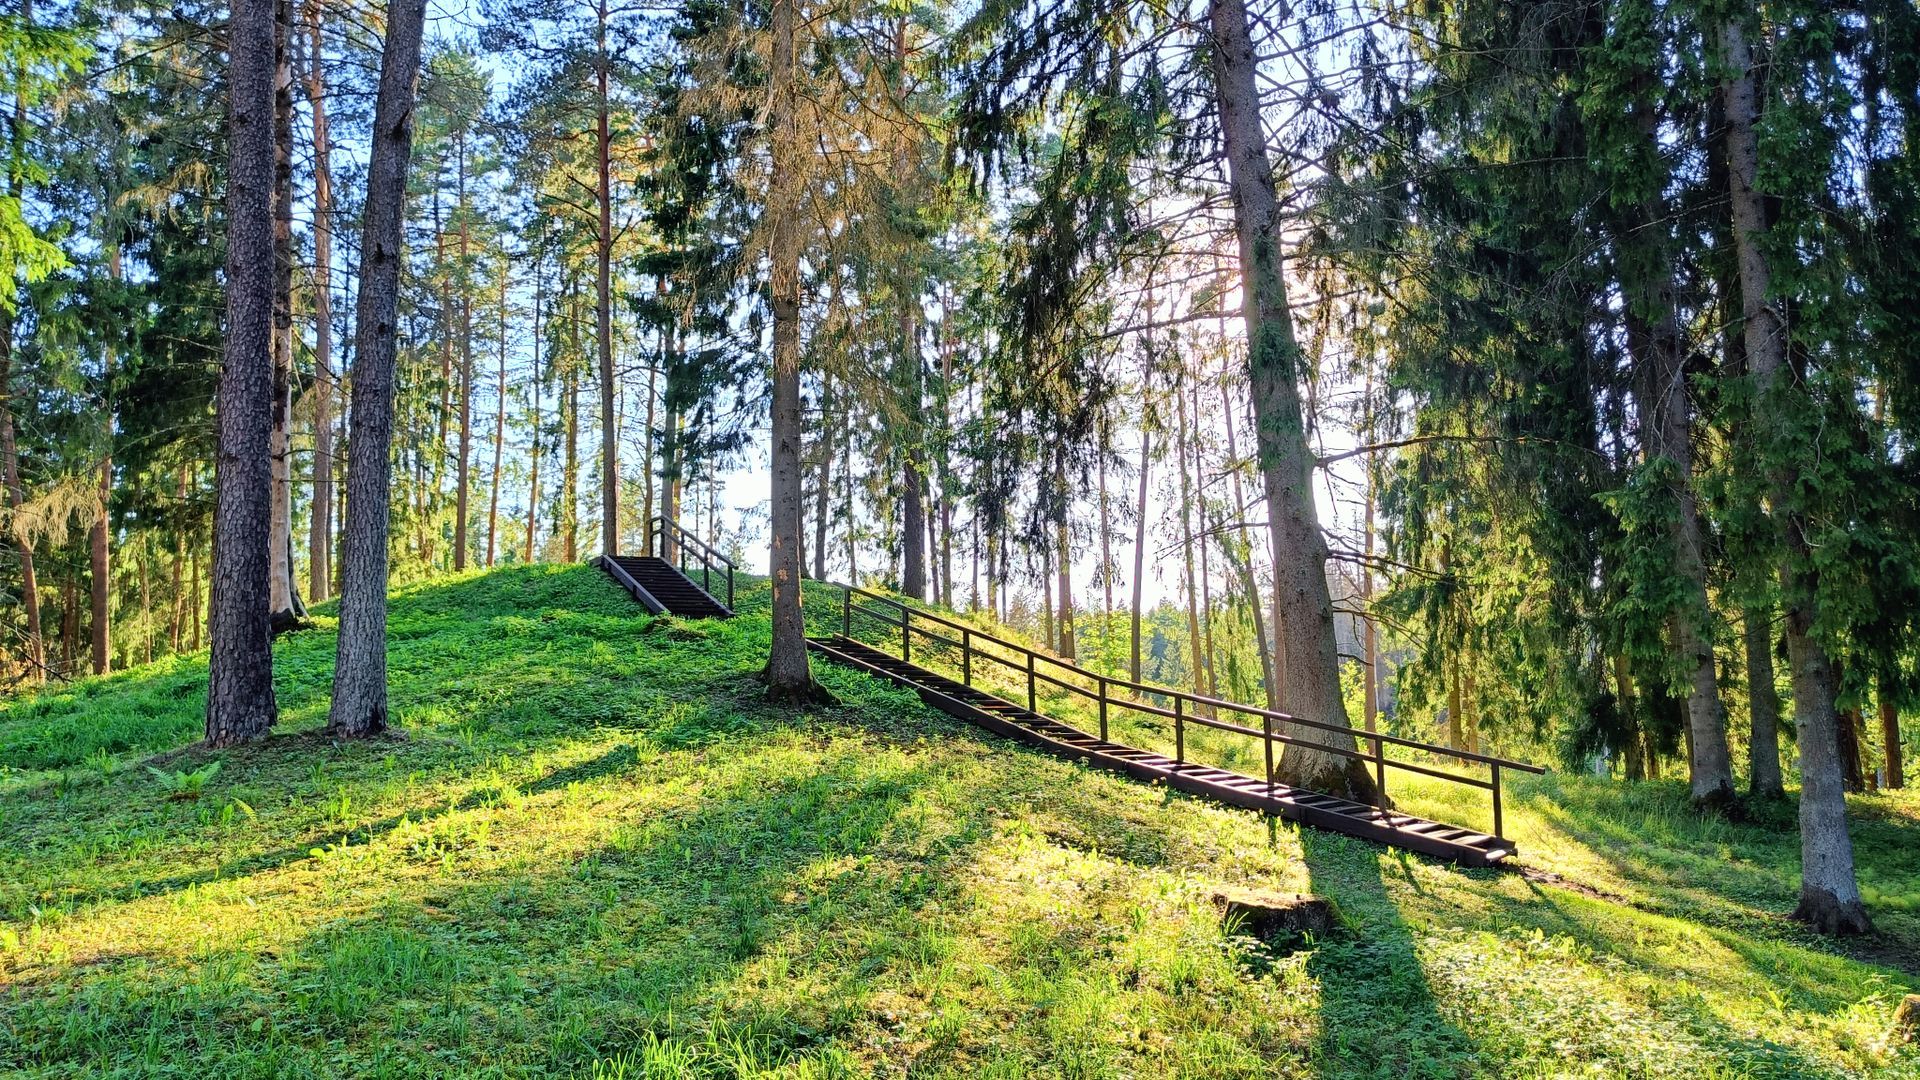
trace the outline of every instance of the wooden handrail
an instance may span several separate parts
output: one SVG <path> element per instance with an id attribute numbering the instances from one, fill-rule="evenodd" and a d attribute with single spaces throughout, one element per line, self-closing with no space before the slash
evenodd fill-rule
<path id="1" fill-rule="evenodd" d="M 1491 792 L 1495 837 L 1502 837 L 1503 811 L 1500 778 L 1503 768 L 1539 775 L 1546 769 L 1523 762 L 1308 719 L 1281 712 L 1101 674 L 934 613 L 916 609 L 890 597 L 854 586 L 843 586 L 843 633 L 852 637 L 852 616 L 856 612 L 899 632 L 902 659 L 911 660 L 913 633 L 962 651 L 963 683 L 972 685 L 972 658 L 976 655 L 994 660 L 1026 678 L 1029 711 L 1037 711 L 1037 682 L 1043 681 L 1098 703 L 1101 738 L 1106 739 L 1111 706 L 1174 720 L 1177 762 L 1185 762 L 1185 725 L 1190 722 L 1202 727 L 1260 739 L 1264 743 L 1268 785 L 1275 783 L 1273 744 L 1303 746 L 1374 764 L 1380 792 L 1385 792 L 1385 769 L 1391 767 Z M 1490 778 L 1485 780 L 1386 758 L 1383 748 L 1389 744 L 1490 767 Z M 1353 749 L 1274 731 L 1275 721 L 1345 735 L 1357 741 Z M 1094 691 L 1036 667 L 1039 660 L 1096 683 Z M 1255 728 L 1204 714 L 1223 710 L 1259 718 L 1261 727 Z M 893 619 L 854 604 L 855 596 L 893 608 L 899 615 Z M 912 624 L 916 619 L 960 632 L 959 640 Z M 994 644 L 1013 653 L 1018 660 L 976 647 L 976 642 Z M 1171 710 L 1141 699 L 1157 696 L 1172 701 Z M 1134 695 L 1131 699 L 1112 695 L 1109 688 L 1124 688 Z M 1357 748 L 1360 743 L 1372 743 L 1372 753 Z"/>
<path id="2" fill-rule="evenodd" d="M 716 566 L 723 567 L 727 590 L 726 608 L 730 611 L 734 608 L 734 576 L 737 568 L 733 561 L 691 532 L 663 515 L 657 515 L 649 520 L 649 540 L 658 535 L 659 543 L 653 547 L 662 559 L 666 559 L 669 537 L 680 550 L 678 565 L 684 575 L 686 568 L 686 552 L 692 548 L 700 563 L 703 573 L 703 587 L 709 596 L 713 595 L 712 574 Z"/>

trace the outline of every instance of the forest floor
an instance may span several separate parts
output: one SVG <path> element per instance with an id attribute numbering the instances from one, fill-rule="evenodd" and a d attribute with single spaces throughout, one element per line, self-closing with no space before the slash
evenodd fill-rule
<path id="1" fill-rule="evenodd" d="M 391 626 L 392 701 L 406 739 L 340 746 L 321 737 L 333 651 L 331 621 L 277 643 L 279 733 L 260 745 L 212 754 L 195 749 L 205 694 L 204 656 L 175 659 L 0 705 L 0 1072 L 29 1076 L 1000 1076 L 1655 1077 L 1920 1076 L 1920 1052 L 1888 1043 L 1893 1006 L 1920 981 L 1920 797 L 1855 798 L 1855 842 L 1880 935 L 1836 948 L 1789 923 L 1799 860 L 1790 807 L 1762 825 L 1696 817 L 1678 783 L 1625 786 L 1567 774 L 1511 781 L 1507 820 L 1531 872 L 1469 871 L 1191 799 L 1029 752 L 924 708 L 913 696 L 838 668 L 816 669 L 842 703 L 801 716 L 763 707 L 756 682 L 768 628 L 764 587 L 743 590 L 740 618 L 721 624 L 649 618 L 596 570 L 540 565 L 419 584 L 396 593 Z M 1345 928 L 1289 950 L 1231 935 L 1208 899 L 1222 883 L 1333 898 Z M 1410 785 L 1402 805 L 1445 817 L 1450 795 Z"/>

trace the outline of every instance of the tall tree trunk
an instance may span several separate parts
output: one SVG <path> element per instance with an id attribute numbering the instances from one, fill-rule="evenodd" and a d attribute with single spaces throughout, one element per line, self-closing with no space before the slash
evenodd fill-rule
<path id="1" fill-rule="evenodd" d="M 1750 731 L 1749 792 L 1754 798 L 1781 799 L 1785 797 L 1779 749 L 1780 702 L 1776 683 L 1772 648 L 1771 611 L 1752 605 L 1743 612 L 1743 636 L 1749 699 Z"/>
<path id="2" fill-rule="evenodd" d="M 1143 602 L 1151 444 L 1151 409 L 1144 409 L 1140 421 L 1141 439 L 1138 491 L 1137 495 L 1130 610 L 1131 630 L 1130 679 L 1138 684 L 1142 677 L 1142 634 Z M 1149 389 L 1143 381 L 1143 398 Z"/>
<path id="3" fill-rule="evenodd" d="M 1341 692 L 1333 613 L 1326 575 L 1327 552 L 1312 492 L 1313 457 L 1307 439 L 1299 390 L 1300 352 L 1294 336 L 1282 265 L 1277 193 L 1261 118 L 1257 65 L 1244 0 L 1208 0 L 1214 41 L 1211 56 L 1236 226 L 1257 447 L 1266 485 L 1273 550 L 1280 663 L 1285 681 L 1283 707 L 1304 718 L 1342 727 L 1348 724 Z M 1277 778 L 1287 784 L 1367 802 L 1381 801 L 1363 761 L 1312 748 L 1312 743 L 1353 751 L 1353 737 L 1284 723 L 1282 732 L 1309 745 L 1288 744 L 1278 767 Z"/>
<path id="4" fill-rule="evenodd" d="M 1072 560 L 1070 526 L 1071 499 L 1068 491 L 1063 463 L 1057 460 L 1054 479 L 1060 502 L 1055 525 L 1055 571 L 1057 575 L 1058 599 L 1058 654 L 1069 661 L 1077 659 L 1077 641 L 1075 627 L 1075 600 L 1072 581 Z"/>
<path id="5" fill-rule="evenodd" d="M 113 347 L 105 350 L 102 377 L 102 405 L 104 416 L 104 452 L 99 466 L 93 522 L 89 531 L 91 659 L 93 674 L 106 674 L 111 668 L 110 600 L 111 596 L 110 509 L 112 486 L 112 451 L 115 434 L 112 383 L 116 364 Z M 118 236 L 107 237 L 109 278 L 117 285 L 122 280 L 122 255 Z"/>
<path id="6" fill-rule="evenodd" d="M 1899 703 L 1892 680 L 1883 672 L 1878 682 L 1876 697 L 1882 737 L 1885 768 L 1885 787 L 1890 790 L 1904 788 L 1903 751 L 1899 718 Z"/>
<path id="7" fill-rule="evenodd" d="M 185 528 L 177 528 L 170 562 L 168 647 L 170 653 L 176 654 L 181 651 L 183 626 L 187 617 L 186 599 L 182 591 L 184 567 L 186 556 L 187 536 Z M 187 467 L 183 464 L 179 471 L 176 493 L 176 505 L 185 508 L 188 489 Z"/>
<path id="8" fill-rule="evenodd" d="M 11 281 L 0 285 L 9 290 L 5 304 L 0 304 L 0 483 L 4 483 L 10 509 L 17 509 L 25 503 L 25 493 L 19 470 L 17 439 L 14 425 L 12 368 L 15 321 L 12 304 L 17 298 L 17 287 Z M 38 585 L 35 574 L 33 544 L 23 530 L 16 530 L 13 538 L 21 567 L 21 594 L 27 625 L 26 654 L 29 682 L 44 682 L 46 660 Z M 22 156 L 27 126 L 25 95 L 16 93 L 8 136 L 10 152 Z M 24 193 L 23 175 L 17 169 L 9 179 L 9 193 L 17 203 Z M 20 22 L 25 27 L 32 24 L 31 0 L 22 0 Z"/>
<path id="9" fill-rule="evenodd" d="M 273 231 L 275 284 L 272 338 L 272 387 L 270 451 L 272 476 L 269 545 L 269 617 L 275 632 L 292 627 L 302 615 L 295 590 L 292 542 L 292 500 L 291 441 L 293 371 L 292 295 L 293 141 L 293 86 L 291 58 L 295 32 L 291 0 L 280 0 L 275 4 L 274 213 Z"/>
<path id="10" fill-rule="evenodd" d="M 508 402 L 507 357 L 509 265 L 504 259 L 501 269 L 499 321 L 498 362 L 496 394 L 496 421 L 493 437 L 493 451 L 490 474 L 488 533 L 485 565 L 490 568 L 496 564 L 499 500 L 505 432 L 505 414 Z"/>
<path id="11" fill-rule="evenodd" d="M 385 651 L 392 438 L 399 282 L 405 253 L 405 201 L 426 0 L 392 0 L 383 51 L 368 170 L 368 192 L 364 213 L 351 392 L 344 564 L 333 692 L 327 731 L 337 737 L 371 738 L 389 728 Z"/>
<path id="12" fill-rule="evenodd" d="M 106 674 L 110 668 L 110 616 L 111 570 L 109 531 L 109 507 L 111 496 L 112 463 L 110 452 L 99 465 L 93 524 L 89 531 L 90 569 L 90 621 L 92 664 L 93 674 Z"/>
<path id="13" fill-rule="evenodd" d="M 544 278 L 540 264 L 535 265 L 535 299 L 532 313 L 533 353 L 530 382 L 531 390 L 531 416 L 529 496 L 524 561 L 530 564 L 535 560 L 537 548 L 538 509 L 540 501 L 540 466 L 542 454 L 541 437 L 542 432 L 541 395 L 543 380 L 541 365 L 542 340 L 541 335 L 541 321 L 544 302 Z"/>
<path id="14" fill-rule="evenodd" d="M 1802 884 L 1794 917 L 1827 934 L 1865 933 L 1872 927 L 1858 889 L 1846 812 L 1835 703 L 1836 681 L 1832 660 L 1813 633 L 1817 618 L 1817 584 L 1811 562 L 1804 510 L 1798 503 L 1796 463 L 1781 460 L 1768 469 L 1773 517 L 1781 539 L 1780 572 L 1801 772 Z M 1742 14 L 1734 14 L 1720 28 L 1726 120 L 1725 141 L 1731 191 L 1730 208 L 1741 289 L 1743 333 L 1749 367 L 1755 384 L 1755 433 L 1789 430 L 1798 418 L 1782 413 L 1789 405 L 1786 327 L 1773 306 L 1770 257 L 1763 244 L 1767 226 L 1763 197 L 1757 189 L 1759 155 L 1757 129 L 1761 115 L 1753 59 Z"/>
<path id="15" fill-rule="evenodd" d="M 1266 629 L 1263 600 L 1254 566 L 1255 549 L 1247 522 L 1247 507 L 1238 456 L 1233 419 L 1231 381 L 1223 369 L 1220 389 L 1227 446 L 1227 467 L 1231 475 L 1235 514 L 1240 526 L 1238 530 L 1245 557 L 1235 555 L 1231 558 L 1240 574 L 1243 588 L 1249 600 L 1255 636 L 1255 646 L 1261 662 L 1264 691 L 1268 709 L 1279 710 L 1278 683 Z M 1367 730 L 1373 730 L 1373 712 L 1367 713 Z M 1369 503 L 1368 529 L 1371 529 L 1371 507 Z M 1224 534 L 1221 547 L 1226 550 Z"/>
<path id="16" fill-rule="evenodd" d="M 1099 453 L 1097 475 L 1097 491 L 1100 544 L 1100 577 L 1102 588 L 1102 616 L 1099 629 L 1099 671 L 1111 672 L 1112 656 L 1110 639 L 1114 612 L 1113 581 L 1113 562 L 1111 546 L 1111 515 L 1107 477 L 1107 463 L 1111 448 L 1109 416 L 1103 411 L 1100 421 Z"/>
<path id="17" fill-rule="evenodd" d="M 196 542 L 189 545 L 189 566 L 190 574 L 188 618 L 191 633 L 190 650 L 197 653 L 203 645 L 203 629 L 208 623 L 208 612 L 202 601 L 200 547 Z"/>
<path id="18" fill-rule="evenodd" d="M 571 563 L 579 561 L 578 527 L 579 469 L 578 436 L 579 432 L 579 381 L 577 369 L 570 360 L 563 377 L 563 399 L 565 412 L 564 453 L 561 500 L 561 526 L 564 561 Z"/>
<path id="19" fill-rule="evenodd" d="M 472 344 L 472 280 L 470 230 L 470 217 L 466 188 L 467 171 L 466 134 L 463 126 L 456 135 L 457 195 L 456 212 L 459 216 L 458 248 L 460 285 L 459 429 L 457 443 L 455 516 L 452 567 L 457 572 L 465 569 L 468 561 L 472 439 L 472 415 L 474 368 Z"/>
<path id="20" fill-rule="evenodd" d="M 826 557 L 833 461 L 835 454 L 836 423 L 832 412 L 834 400 L 833 384 L 829 376 L 822 394 L 822 441 L 819 476 L 817 484 L 814 527 L 813 558 L 813 578 L 826 581 Z"/>
<path id="21" fill-rule="evenodd" d="M 1366 482 L 1364 492 L 1364 559 L 1360 571 L 1360 595 L 1366 614 L 1363 620 L 1364 676 L 1363 705 L 1365 731 L 1378 732 L 1381 676 L 1377 620 L 1372 608 L 1373 594 L 1372 560 L 1375 554 L 1376 536 L 1376 466 L 1370 456 L 1366 462 Z M 1366 430 L 1362 438 L 1368 443 L 1374 442 L 1372 368 L 1369 362 L 1366 386 Z M 1377 756 L 1383 752 L 1383 745 L 1376 739 L 1370 748 Z"/>
<path id="22" fill-rule="evenodd" d="M 602 554 L 612 556 L 619 553 L 619 493 L 618 426 L 615 416 L 615 392 L 611 313 L 612 297 L 611 267 L 613 240 L 611 207 L 610 56 L 608 38 L 608 0 L 598 0 L 596 8 L 595 100 L 596 198 L 596 336 L 600 381 L 602 461 Z"/>
<path id="23" fill-rule="evenodd" d="M 14 322 L 12 312 L 0 305 L 0 475 L 0 482 L 4 483 L 10 509 L 17 509 L 25 504 L 25 491 L 20 476 L 12 403 L 12 371 Z M 21 567 L 21 595 L 27 623 L 26 653 L 30 681 L 43 682 L 46 664 L 38 585 L 35 572 L 33 543 L 24 531 L 16 529 L 12 537 Z"/>
<path id="24" fill-rule="evenodd" d="M 205 734 L 209 746 L 226 746 L 265 735 L 276 719 L 268 604 L 272 470 L 270 452 L 274 376 L 272 354 L 275 301 L 275 0 L 233 0 L 229 25 L 228 223 L 226 340 L 218 393 L 218 431 L 208 693 Z"/>
<path id="25" fill-rule="evenodd" d="M 1195 539 L 1192 522 L 1193 493 L 1192 472 L 1188 453 L 1192 436 L 1188 415 L 1186 390 L 1180 383 L 1184 378 L 1184 371 L 1176 380 L 1173 390 L 1176 399 L 1177 427 L 1174 439 L 1180 476 L 1180 502 L 1181 536 L 1186 591 L 1191 681 L 1195 695 L 1208 695 L 1211 678 L 1211 665 L 1202 632 L 1200 606 L 1200 578 L 1196 568 L 1194 551 Z"/>
<path id="26" fill-rule="evenodd" d="M 314 264 L 313 268 L 314 360 L 313 418 L 315 444 L 312 465 L 313 486 L 309 528 L 309 594 L 316 603 L 330 597 L 333 571 L 332 557 L 334 469 L 331 274 L 333 222 L 330 140 L 325 94 L 323 6 L 315 0 L 308 0 L 306 11 L 310 39 L 307 90 L 312 121 Z"/>
<path id="27" fill-rule="evenodd" d="M 917 600 L 926 600 L 925 516 L 922 478 L 912 449 L 903 452 L 903 521 L 901 590 L 903 594 Z"/>
<path id="28" fill-rule="evenodd" d="M 769 296 L 773 319 L 772 343 L 770 584 L 772 592 L 772 630 L 769 657 L 764 674 L 770 696 L 779 703 L 801 704 L 816 697 L 807 654 L 801 586 L 800 541 L 802 484 L 802 454 L 800 365 L 801 261 L 805 237 L 800 216 L 804 179 L 800 160 L 807 150 L 795 113 L 799 0 L 773 0 L 771 14 L 771 62 L 768 70 L 767 123 L 771 162 L 766 211 L 769 222 Z"/>
<path id="29" fill-rule="evenodd" d="M 1734 798 L 1731 759 L 1710 634 L 1702 629 L 1709 612 L 1700 520 L 1692 474 L 1692 407 L 1685 374 L 1686 348 L 1679 319 L 1678 288 L 1666 234 L 1669 211 L 1660 195 L 1641 202 L 1618 239 L 1623 265 L 1621 288 L 1628 301 L 1625 323 L 1628 348 L 1638 369 L 1642 438 L 1649 465 L 1664 459 L 1670 469 L 1667 488 L 1676 508 L 1670 536 L 1673 572 L 1684 584 L 1685 594 L 1668 614 L 1669 640 L 1688 673 L 1688 751 L 1690 790 L 1696 806 L 1723 810 Z M 1654 106 L 1655 78 L 1647 71 L 1635 83 L 1635 120 L 1650 159 L 1663 160 L 1658 143 L 1659 110 Z"/>

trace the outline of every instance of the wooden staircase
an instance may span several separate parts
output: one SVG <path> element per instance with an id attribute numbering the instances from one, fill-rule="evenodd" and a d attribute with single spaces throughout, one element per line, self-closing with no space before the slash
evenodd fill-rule
<path id="1" fill-rule="evenodd" d="M 670 613 L 685 618 L 730 618 L 733 612 L 675 566 L 656 556 L 623 556 L 596 557 L 594 563 L 631 593 L 636 600 L 654 614 Z"/>
<path id="2" fill-rule="evenodd" d="M 809 648 L 831 662 L 878 676 L 915 691 L 925 702 L 953 716 L 1060 757 L 1325 830 L 1366 839 L 1475 867 L 1494 867 L 1518 853 L 1515 843 L 1499 834 L 1501 769 L 1538 773 L 1536 766 L 1380 736 L 1359 739 L 1435 751 L 1493 768 L 1490 782 L 1358 750 L 1351 755 L 1379 768 L 1382 791 L 1386 768 L 1402 769 L 1491 791 L 1496 832 L 1489 834 L 1405 814 L 1113 742 L 1041 713 L 1033 689 L 1036 678 L 1087 697 L 1098 705 L 1103 735 L 1108 711 L 1123 709 L 1172 717 L 1179 722 L 1266 738 L 1271 778 L 1274 745 L 1294 741 L 1290 737 L 1149 705 L 1137 699 L 1142 692 L 1253 714 L 1261 710 L 1155 688 L 1126 686 L 1137 697 L 1124 701 L 1107 691 L 1124 687 L 1122 681 L 1100 676 L 1095 694 L 1034 671 L 1036 659 L 1086 676 L 1092 673 L 934 615 L 858 589 L 848 589 L 844 619 L 850 628 L 854 614 L 867 615 L 894 629 L 902 654 L 915 655 L 911 635 L 921 633 L 934 648 L 960 648 L 964 675 L 960 681 L 841 633 L 809 640 Z M 975 664 L 991 661 L 1019 668 L 1006 654 L 1023 655 L 1030 704 L 1023 706 L 972 686 Z M 989 641 L 1003 656 L 976 647 Z M 933 630 L 913 625 L 916 620 L 934 624 Z M 855 606 L 857 595 L 870 607 Z"/>
<path id="3" fill-rule="evenodd" d="M 645 555 L 596 556 L 591 563 L 608 574 L 652 614 L 668 613 L 687 618 L 731 618 L 733 611 L 735 565 L 731 560 L 697 536 L 661 515 L 649 521 Z M 724 591 L 724 603 L 715 590 Z M 691 573 L 700 575 L 697 583 Z"/>

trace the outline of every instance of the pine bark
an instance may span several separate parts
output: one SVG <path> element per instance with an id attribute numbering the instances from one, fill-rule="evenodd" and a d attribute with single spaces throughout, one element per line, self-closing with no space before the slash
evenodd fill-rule
<path id="1" fill-rule="evenodd" d="M 1341 694 L 1333 612 L 1326 576 L 1327 551 L 1311 489 L 1314 460 L 1307 440 L 1299 388 L 1300 351 L 1294 336 L 1282 264 L 1277 192 L 1261 119 L 1256 57 L 1244 0 L 1208 0 L 1213 40 L 1211 61 L 1239 245 L 1241 281 L 1257 446 L 1268 498 L 1281 660 L 1278 666 L 1285 674 L 1285 707 L 1297 716 L 1340 727 L 1349 725 Z M 1284 723 L 1283 732 L 1309 745 L 1288 744 L 1278 765 L 1277 778 L 1291 785 L 1374 803 L 1380 800 L 1364 763 L 1337 753 L 1310 748 L 1313 744 L 1354 751 L 1353 737 Z"/>
<path id="2" fill-rule="evenodd" d="M 770 306 L 773 318 L 772 342 L 770 583 L 772 594 L 772 630 L 769 657 L 764 674 L 771 699 L 797 705 L 816 697 L 806 645 L 801 586 L 800 542 L 802 487 L 802 450 L 800 372 L 801 261 L 804 236 L 800 214 L 803 177 L 799 159 L 806 151 L 795 113 L 796 49 L 800 20 L 797 0 L 772 0 L 767 122 L 771 161 L 767 201 Z"/>
<path id="3" fill-rule="evenodd" d="M 385 650 L 392 437 L 399 286 L 404 256 L 405 199 L 415 111 L 414 104 L 425 18 L 425 0 L 393 0 L 389 15 L 373 124 L 362 238 L 349 421 L 346 527 L 343 539 L 343 572 L 334 687 L 327 729 L 333 736 L 362 738 L 380 735 L 389 729 Z"/>
<path id="4" fill-rule="evenodd" d="M 1781 546 L 1780 570 L 1801 774 L 1802 884 L 1794 917 L 1827 934 L 1865 933 L 1872 928 L 1858 888 L 1847 820 L 1839 746 L 1834 662 L 1813 633 L 1817 618 L 1817 587 L 1793 463 L 1783 461 L 1770 468 L 1771 507 Z M 1748 362 L 1755 386 L 1755 433 L 1787 430 L 1798 419 L 1781 413 L 1787 399 L 1787 328 L 1772 304 L 1772 267 L 1764 243 L 1767 225 L 1763 196 L 1757 188 L 1759 153 L 1757 131 L 1761 111 L 1752 52 L 1742 18 L 1736 14 L 1720 26 L 1726 129 L 1725 142 L 1731 192 L 1730 209 L 1741 290 L 1743 334 Z"/>
<path id="5" fill-rule="evenodd" d="M 276 720 L 268 604 L 272 468 L 270 459 L 273 377 L 272 342 L 275 296 L 274 196 L 275 178 L 275 0 L 233 0 L 229 25 L 228 222 L 226 341 L 218 394 L 215 521 L 209 630 L 211 641 L 205 737 L 209 746 L 227 746 L 266 735 Z"/>

